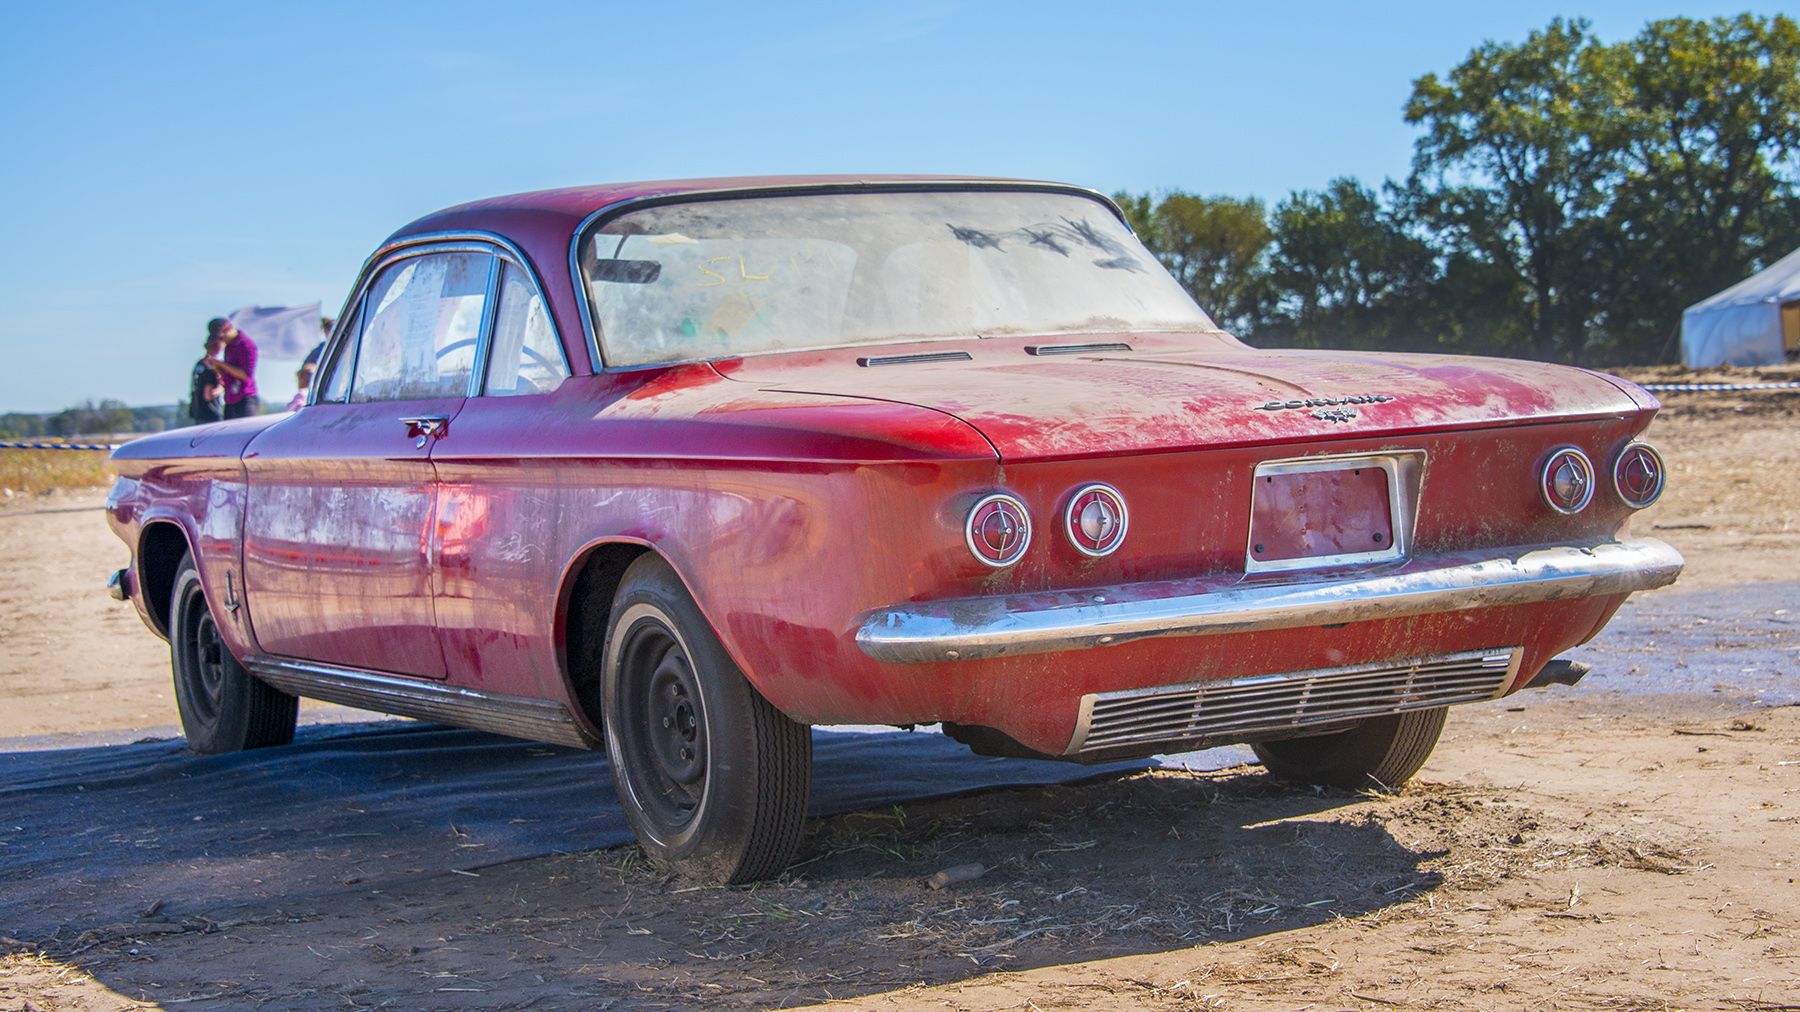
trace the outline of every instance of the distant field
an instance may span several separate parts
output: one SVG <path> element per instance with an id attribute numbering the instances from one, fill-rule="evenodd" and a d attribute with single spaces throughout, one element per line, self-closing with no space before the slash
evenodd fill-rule
<path id="1" fill-rule="evenodd" d="M 17 494 L 42 492 L 54 489 L 78 489 L 110 485 L 113 475 L 108 453 L 97 451 L 38 450 L 0 449 L 0 489 Z"/>

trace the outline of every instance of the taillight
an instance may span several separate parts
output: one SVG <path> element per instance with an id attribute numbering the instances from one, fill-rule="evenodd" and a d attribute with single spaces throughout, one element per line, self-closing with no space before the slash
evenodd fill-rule
<path id="1" fill-rule="evenodd" d="M 1612 478 L 1615 491 L 1625 503 L 1635 509 L 1644 509 L 1658 500 L 1664 488 L 1666 471 L 1664 462 L 1658 451 L 1647 443 L 1633 441 L 1621 451 L 1613 466 Z"/>
<path id="2" fill-rule="evenodd" d="M 1022 557 L 1031 540 L 1032 525 L 1024 504 L 1010 494 L 998 493 L 981 498 L 972 508 L 965 523 L 965 536 L 968 547 L 974 556 L 989 567 L 1002 568 L 1013 565 Z"/>
<path id="3" fill-rule="evenodd" d="M 1539 478 L 1542 497 L 1549 507 L 1559 513 L 1567 515 L 1578 513 L 1590 503 L 1595 493 L 1594 469 L 1588 457 L 1578 449 L 1565 446 L 1551 454 L 1544 464 Z"/>
<path id="4" fill-rule="evenodd" d="M 1129 521 L 1128 511 L 1121 494 L 1111 486 L 1101 483 L 1092 483 L 1078 488 L 1071 497 L 1064 513 L 1065 532 L 1073 545 L 1083 554 L 1094 557 L 1105 556 L 1117 549 L 1126 535 Z"/>

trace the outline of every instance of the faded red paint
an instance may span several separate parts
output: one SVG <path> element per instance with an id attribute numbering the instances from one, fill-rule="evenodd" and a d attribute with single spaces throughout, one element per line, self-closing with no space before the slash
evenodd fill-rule
<path id="1" fill-rule="evenodd" d="M 967 351 L 972 360 L 863 370 L 854 360 L 867 349 L 803 352 L 593 375 L 566 261 L 573 228 L 596 208 L 628 197 L 705 188 L 688 182 L 531 193 L 445 210 L 395 234 L 480 229 L 512 238 L 539 270 L 576 375 L 552 393 L 521 397 L 306 407 L 296 414 L 147 436 L 120 449 L 110 523 L 135 552 L 147 523 L 174 522 L 197 550 L 208 595 L 234 652 L 318 659 L 565 703 L 585 722 L 566 654 L 568 584 L 584 551 L 612 541 L 650 547 L 669 559 L 748 678 L 776 706 L 803 722 L 909 723 L 948 720 L 997 728 L 1033 749 L 1062 751 L 1084 693 L 1524 644 L 1522 679 L 1601 628 L 1622 596 L 1264 633 L 1161 639 L 1047 655 L 901 666 L 872 661 L 853 641 L 864 615 L 892 604 L 998 594 L 1103 592 L 1124 601 L 1149 581 L 1267 579 L 1243 575 L 1256 464 L 1274 458 L 1406 450 L 1426 455 L 1411 557 L 1419 563 L 1486 549 L 1597 542 L 1619 536 L 1632 512 L 1607 488 L 1578 516 L 1554 515 L 1539 502 L 1534 470 L 1557 446 L 1580 446 L 1602 473 L 1652 418 L 1657 402 L 1634 386 L 1596 373 L 1508 360 L 1249 349 L 1224 333 L 1094 335 L 1133 350 L 1062 356 L 1027 355 L 1044 338 L 1004 337 L 891 347 Z M 1001 489 L 1021 498 L 1038 528 L 1023 562 L 998 572 L 973 558 L 961 527 L 974 500 Z M 1119 551 L 1098 559 L 1078 553 L 1059 529 L 1067 495 L 1095 480 L 1117 487 L 1131 508 L 1131 531 Z M 396 419 L 413 413 L 450 416 L 449 434 L 420 450 Z M 1305 400 L 1381 394 L 1344 421 L 1315 417 Z M 231 616 L 217 611 L 229 577 L 245 605 Z"/>

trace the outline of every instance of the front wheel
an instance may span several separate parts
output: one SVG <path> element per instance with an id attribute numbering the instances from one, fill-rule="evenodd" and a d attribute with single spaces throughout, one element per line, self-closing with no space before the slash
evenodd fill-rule
<path id="1" fill-rule="evenodd" d="M 645 851 L 659 865 L 696 880 L 722 884 L 748 882 L 774 875 L 789 863 L 800 842 L 810 784 L 811 730 L 780 713 L 750 686 L 668 564 L 652 554 L 633 564 L 623 577 L 614 602 L 601 676 L 603 727 L 614 782 L 623 809 Z"/>
<path id="2" fill-rule="evenodd" d="M 292 740 L 296 726 L 297 699 L 253 677 L 228 649 L 206 600 L 194 560 L 190 554 L 182 559 L 175 578 L 168 625 L 174 688 L 178 711 L 189 748 L 205 755 L 287 744 Z"/>
<path id="3" fill-rule="evenodd" d="M 1290 782 L 1355 789 L 1397 790 L 1419 770 L 1434 749 L 1443 728 L 1447 708 L 1439 707 L 1367 719 L 1350 729 L 1335 733 L 1254 743 L 1251 747 L 1271 775 Z"/>

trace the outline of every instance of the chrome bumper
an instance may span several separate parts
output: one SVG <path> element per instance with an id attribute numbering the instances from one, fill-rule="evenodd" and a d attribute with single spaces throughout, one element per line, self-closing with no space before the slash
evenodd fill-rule
<path id="1" fill-rule="evenodd" d="M 1374 573 L 1317 577 L 1308 581 L 1247 579 L 1241 576 L 1134 584 L 1097 589 L 926 602 L 880 609 L 867 615 L 856 634 L 857 643 L 867 655 L 879 661 L 908 664 L 994 658 L 1114 645 L 1152 637 L 1209 635 L 1307 627 L 1627 593 L 1668 585 L 1678 577 L 1684 561 L 1672 547 L 1654 539 L 1636 539 L 1584 547 L 1546 547 L 1503 556 L 1475 553 L 1418 559 Z"/>

